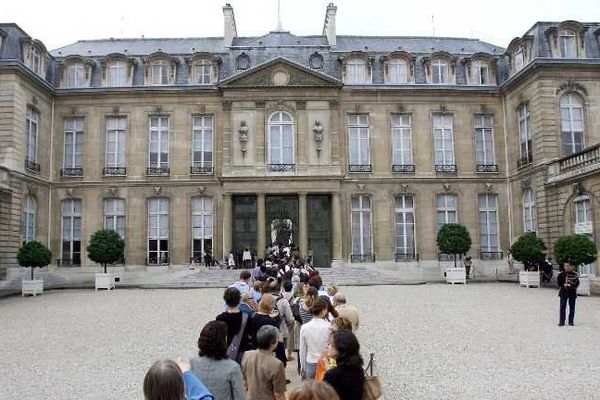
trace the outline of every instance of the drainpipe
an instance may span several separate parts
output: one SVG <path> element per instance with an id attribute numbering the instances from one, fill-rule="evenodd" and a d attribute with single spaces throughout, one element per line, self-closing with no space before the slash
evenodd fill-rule
<path id="1" fill-rule="evenodd" d="M 508 207 L 509 235 L 509 246 L 512 245 L 513 237 L 513 227 L 512 192 L 512 187 L 510 182 L 509 169 L 510 171 L 509 162 L 508 137 L 507 121 L 506 114 L 506 98 L 503 94 L 502 100 L 503 106 L 503 132 L 504 136 L 505 156 L 505 171 L 506 175 L 507 195 Z"/>

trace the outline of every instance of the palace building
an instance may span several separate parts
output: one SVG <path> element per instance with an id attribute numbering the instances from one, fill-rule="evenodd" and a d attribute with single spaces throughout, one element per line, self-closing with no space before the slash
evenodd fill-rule
<path id="1" fill-rule="evenodd" d="M 551 247 L 561 234 L 582 233 L 600 241 L 600 23 L 538 22 L 504 48 L 474 39 L 437 37 L 372 37 L 336 35 L 336 5 L 326 7 L 322 34 L 300 37 L 279 28 L 260 37 L 238 37 L 233 7 L 224 5 L 224 36 L 199 38 L 82 40 L 50 52 L 13 22 L 0 25 L 0 277 L 16 264 L 16 252 L 24 241 L 39 240 L 51 249 L 56 267 L 89 267 L 94 265 L 85 255 L 91 233 L 103 228 L 116 229 L 126 241 L 126 266 L 182 265 L 208 252 L 217 258 L 249 248 L 260 254 L 273 241 L 293 242 L 319 266 L 377 263 L 426 276 L 439 276 L 441 255 L 436 247 L 435 234 L 443 223 L 460 222 L 470 230 L 473 244 L 470 253 L 479 265 L 505 265 L 503 258 L 509 245 L 524 232 L 536 232 Z"/>

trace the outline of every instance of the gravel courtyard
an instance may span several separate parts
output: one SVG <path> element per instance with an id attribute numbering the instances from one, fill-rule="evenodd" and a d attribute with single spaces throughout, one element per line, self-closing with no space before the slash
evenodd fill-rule
<path id="1" fill-rule="evenodd" d="M 447 285 L 353 287 L 343 288 L 350 302 L 358 306 L 362 314 L 362 325 L 358 333 L 364 355 L 375 352 L 377 374 L 385 382 L 385 399 L 600 399 L 600 297 L 578 298 L 576 327 L 557 327 L 558 298 L 555 290 L 519 288 L 516 284 Z M 142 399 L 142 381 L 147 368 L 158 358 L 188 357 L 196 353 L 196 342 L 200 327 L 222 310 L 221 289 L 194 289 L 190 290 L 118 290 L 110 293 L 87 290 L 48 291 L 42 297 L 30 298 L 15 297 L 0 299 L 0 399 Z"/>

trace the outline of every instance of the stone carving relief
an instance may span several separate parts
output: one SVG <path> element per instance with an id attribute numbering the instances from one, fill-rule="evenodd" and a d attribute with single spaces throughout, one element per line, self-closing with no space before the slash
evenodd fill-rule
<path id="1" fill-rule="evenodd" d="M 247 145 L 248 139 L 249 129 L 245 120 L 243 120 L 242 122 L 241 120 L 239 131 L 238 129 L 239 135 L 239 139 L 241 146 L 241 150 L 244 157 L 245 157 L 247 150 Z"/>
<path id="2" fill-rule="evenodd" d="M 109 189 L 109 193 L 113 196 L 117 196 L 119 193 L 119 188 L 117 187 L 110 187 Z"/>
<path id="3" fill-rule="evenodd" d="M 441 186 L 443 186 L 443 190 L 446 192 L 450 192 L 451 188 L 451 185 L 449 183 L 445 183 Z"/>
<path id="4" fill-rule="evenodd" d="M 154 186 L 153 189 L 154 192 L 157 196 L 161 194 L 162 190 L 162 187 L 160 186 Z"/>
<path id="5" fill-rule="evenodd" d="M 316 146 L 317 155 L 320 156 L 320 153 L 322 149 L 323 133 L 323 127 L 320 121 L 316 119 L 313 129 L 314 135 L 314 139 Z"/>

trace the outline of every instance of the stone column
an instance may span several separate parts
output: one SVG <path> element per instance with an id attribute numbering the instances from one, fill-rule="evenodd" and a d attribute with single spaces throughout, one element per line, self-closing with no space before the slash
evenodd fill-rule
<path id="1" fill-rule="evenodd" d="M 298 244 L 300 248 L 300 252 L 306 257 L 308 250 L 308 241 L 307 202 L 307 193 L 299 193 L 299 233 Z"/>
<path id="2" fill-rule="evenodd" d="M 232 250 L 232 233 L 233 228 L 232 211 L 232 201 L 231 194 L 223 194 L 223 250 L 223 258 L 228 255 L 230 250 Z"/>
<path id="3" fill-rule="evenodd" d="M 266 214 L 265 197 L 265 193 L 257 193 L 257 232 L 258 236 L 257 241 L 257 254 L 259 258 L 263 258 L 266 245 Z"/>
<path id="4" fill-rule="evenodd" d="M 334 261 L 340 262 L 342 259 L 342 229 L 341 202 L 339 193 L 331 193 L 331 219 L 332 227 L 331 225 L 332 243 L 332 265 Z"/>

